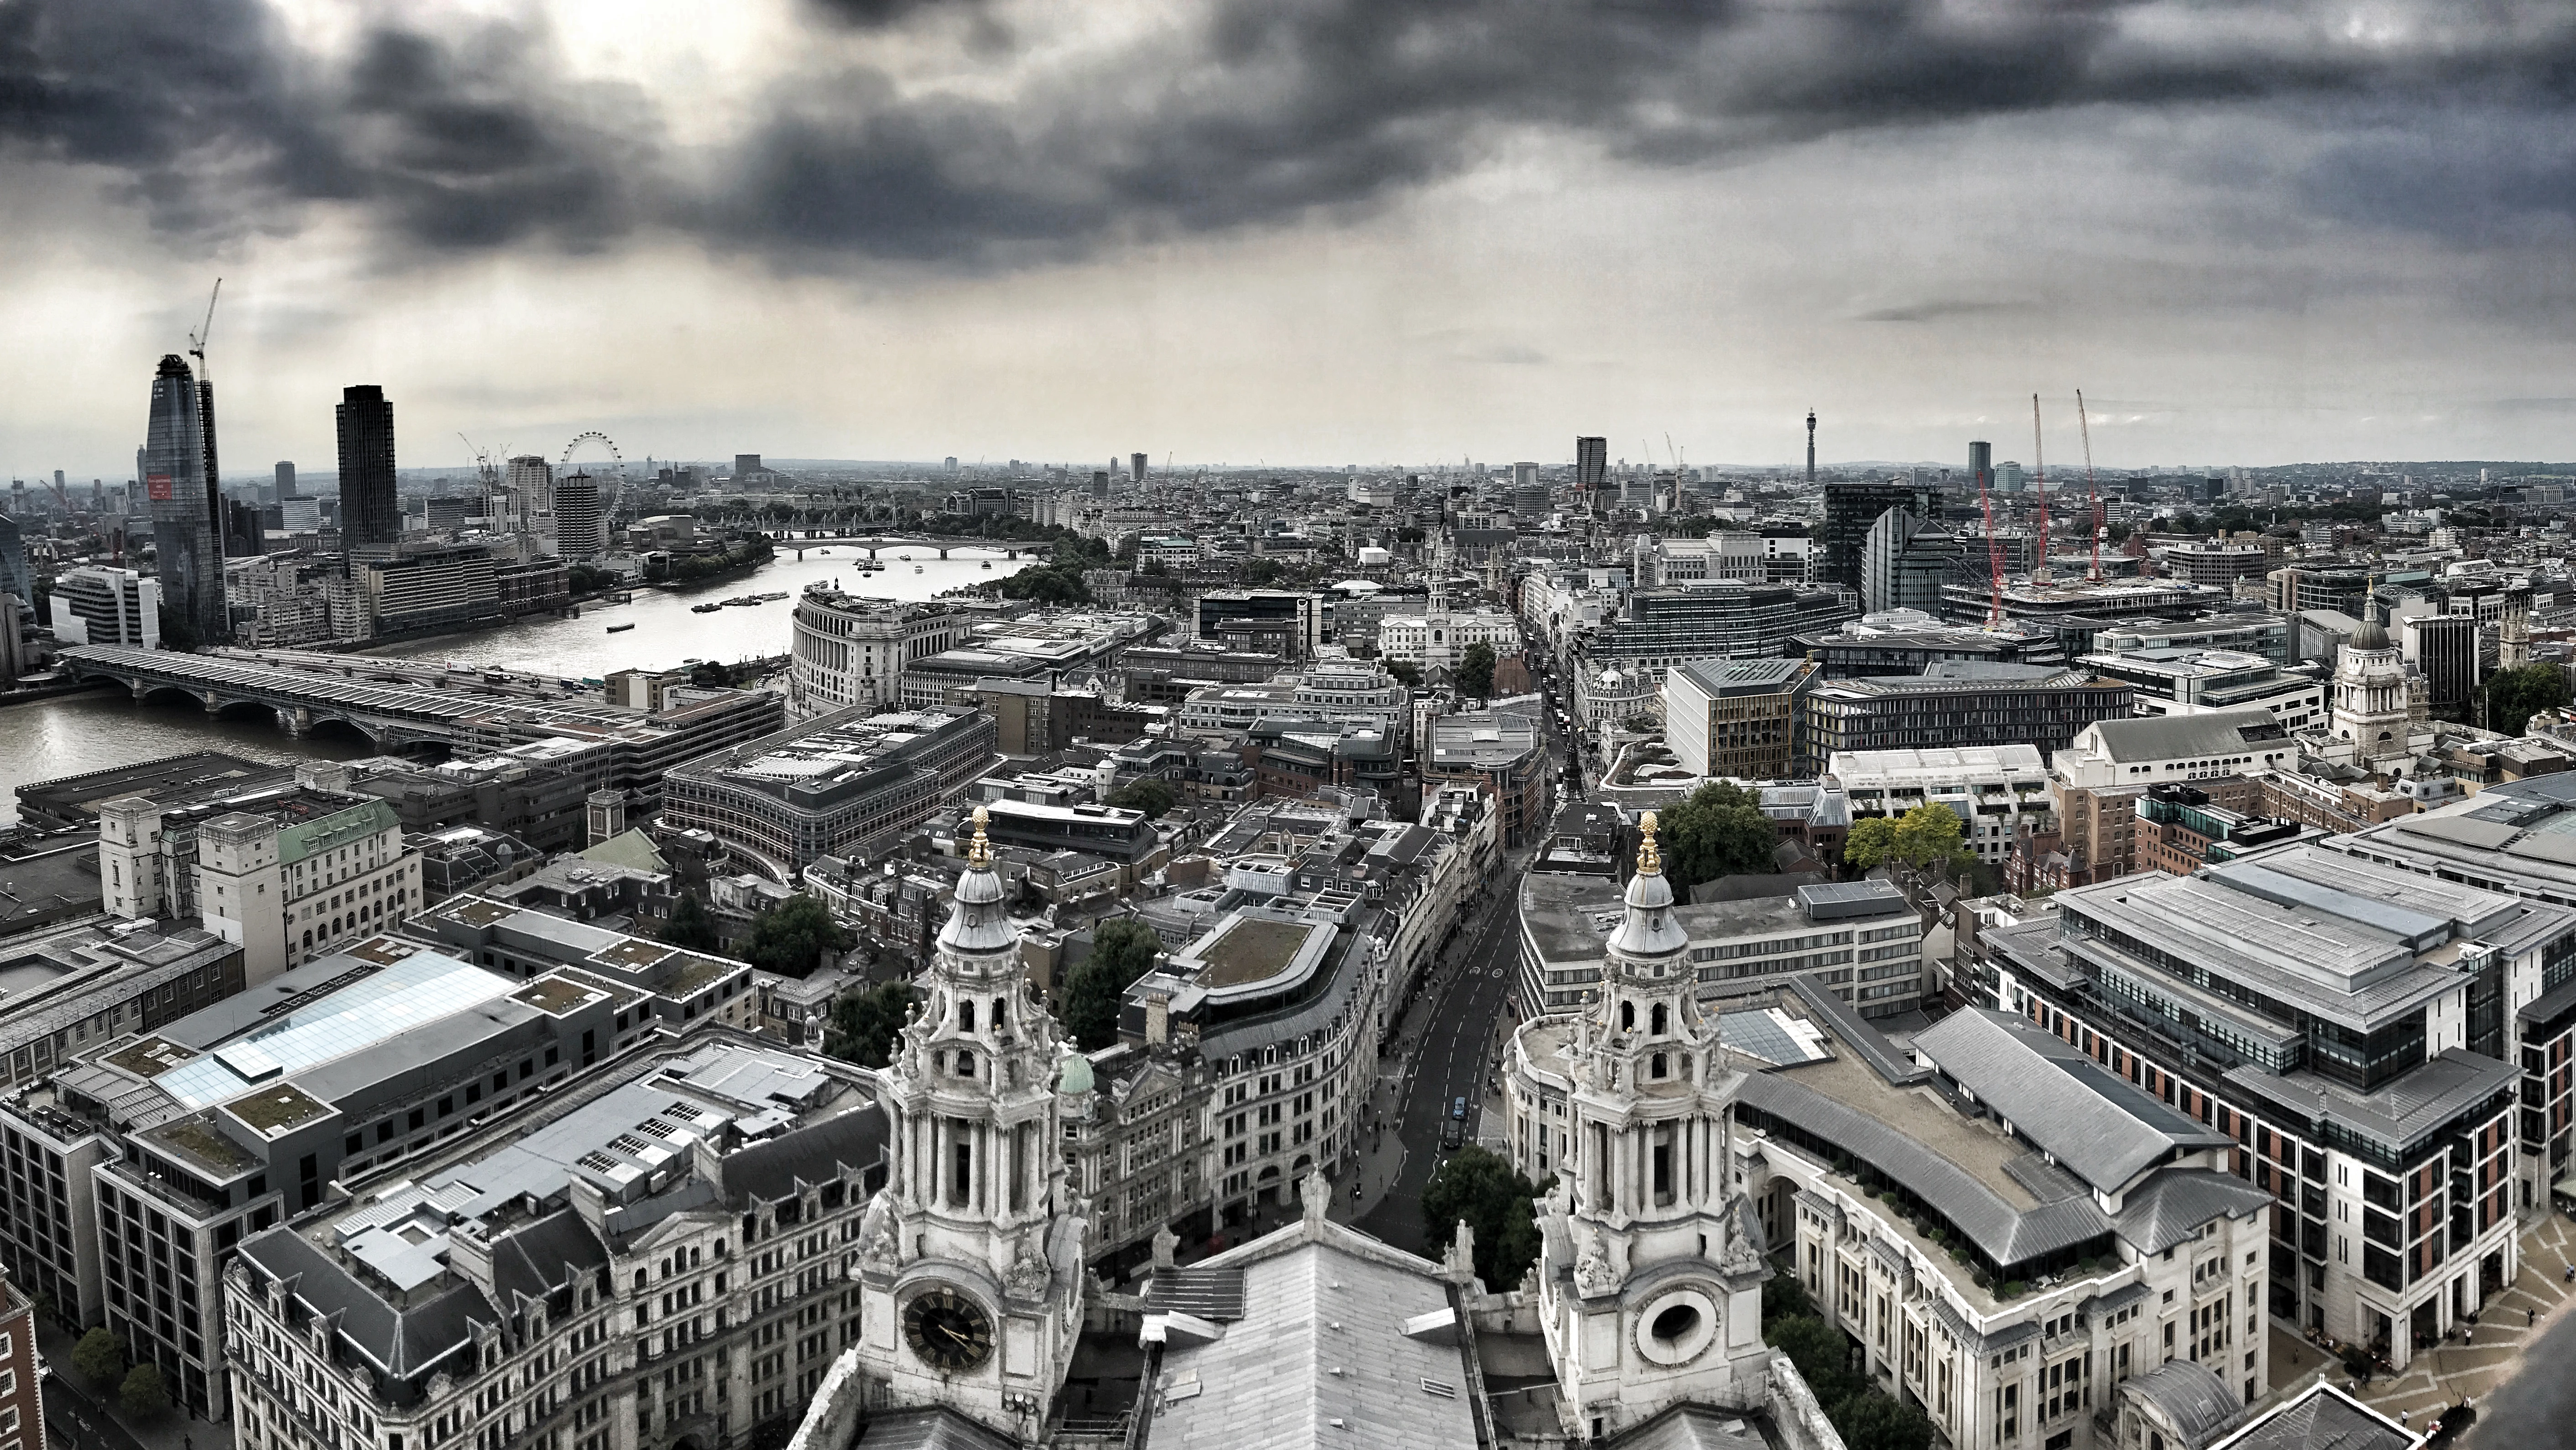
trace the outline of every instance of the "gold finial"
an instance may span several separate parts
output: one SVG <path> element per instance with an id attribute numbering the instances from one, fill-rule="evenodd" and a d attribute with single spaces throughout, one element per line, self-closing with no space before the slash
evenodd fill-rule
<path id="1" fill-rule="evenodd" d="M 1647 811 L 1641 814 L 1640 825 L 1642 837 L 1637 864 L 1638 875 L 1660 875 L 1660 854 L 1656 837 L 1657 829 L 1657 814 L 1653 811 Z"/>
<path id="2" fill-rule="evenodd" d="M 974 834 L 967 853 L 969 866 L 981 868 L 990 867 L 992 859 L 991 848 L 987 835 L 988 812 L 986 806 L 978 805 L 972 813 Z"/>

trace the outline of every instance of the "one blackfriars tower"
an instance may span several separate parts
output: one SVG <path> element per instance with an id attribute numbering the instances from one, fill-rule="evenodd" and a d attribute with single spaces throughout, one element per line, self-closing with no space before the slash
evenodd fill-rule
<path id="1" fill-rule="evenodd" d="M 343 400 L 337 407 L 340 515 L 343 548 L 349 552 L 390 551 L 401 537 L 401 516 L 396 494 L 394 421 L 392 408 L 379 385 L 356 385 L 345 388 Z"/>
<path id="2" fill-rule="evenodd" d="M 178 644 L 213 645 L 229 642 L 231 631 L 225 595 L 221 528 L 210 500 L 214 493 L 207 469 L 213 453 L 204 432 L 210 398 L 201 392 L 185 358 L 173 353 L 162 357 L 154 380 L 142 465 L 165 613 L 164 638 Z"/>

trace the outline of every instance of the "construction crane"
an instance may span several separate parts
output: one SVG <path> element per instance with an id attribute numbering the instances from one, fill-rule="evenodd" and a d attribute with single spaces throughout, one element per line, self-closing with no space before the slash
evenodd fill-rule
<path id="1" fill-rule="evenodd" d="M 222 279 L 218 276 L 210 293 L 209 305 L 200 328 L 190 333 L 188 355 L 197 360 L 200 378 L 210 380 L 206 350 L 211 334 L 211 325 L 220 291 Z"/>
<path id="2" fill-rule="evenodd" d="M 2034 485 L 2037 495 L 2036 522 L 2036 552 L 2032 580 L 2034 584 L 2044 585 L 2050 582 L 2046 477 L 2041 439 L 2040 395 L 2033 393 L 2034 456 Z"/>
<path id="3" fill-rule="evenodd" d="M 2087 473 L 2089 530 L 2091 545 L 2091 558 L 2088 582 L 2099 582 L 2102 578 L 2100 568 L 2100 541 L 2102 530 L 2102 518 L 2092 456 L 2089 443 L 2089 415 L 2080 388 L 2074 392 L 2079 410 L 2079 425 L 2082 438 Z"/>
<path id="4" fill-rule="evenodd" d="M 1977 470 L 1976 480 L 1980 504 L 1983 511 L 1991 578 L 1988 629 L 1998 629 L 2003 625 L 2004 615 L 2001 597 L 2005 587 L 2006 571 L 2002 547 L 1995 530 L 1994 514 L 1988 482 L 1989 470 Z"/>

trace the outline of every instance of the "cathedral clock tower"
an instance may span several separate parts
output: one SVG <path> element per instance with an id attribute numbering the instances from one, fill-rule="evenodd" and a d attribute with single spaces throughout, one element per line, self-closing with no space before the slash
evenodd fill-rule
<path id="1" fill-rule="evenodd" d="M 1053 1019 L 1030 993 L 979 807 L 967 864 L 931 961 L 917 982 L 919 1002 L 879 1080 L 880 1100 L 891 1122 L 891 1175 L 864 1217 L 856 1278 L 863 1290 L 861 1367 L 900 1405 L 943 1404 L 1015 1437 L 1033 1438 L 1066 1376 L 1082 1317 L 1084 1226 L 1066 1195 L 1055 1077 L 1064 1047 Z"/>
<path id="2" fill-rule="evenodd" d="M 1623 918 L 1608 941 L 1602 989 L 1567 1025 L 1567 1150 L 1558 1187 L 1545 1205 L 1544 1249 L 1537 1269 L 1542 1324 L 1559 1380 L 1559 1403 L 1568 1433 L 1597 1439 L 1618 1433 L 1680 1402 L 1746 1407 L 1762 1404 L 1768 1388 L 1768 1354 L 1759 1334 L 1760 1284 L 1770 1275 L 1746 1201 L 1729 1191 L 1729 1129 L 1741 1074 L 1728 1067 L 1715 1020 L 1699 1008 L 1686 929 L 1674 918 L 1672 885 L 1661 871 L 1654 816 L 1648 812 L 1636 872 L 1627 886 Z"/>

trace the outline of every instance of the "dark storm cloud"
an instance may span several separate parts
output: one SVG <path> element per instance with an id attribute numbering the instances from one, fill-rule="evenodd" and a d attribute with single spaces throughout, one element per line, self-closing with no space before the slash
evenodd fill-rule
<path id="1" fill-rule="evenodd" d="M 203 241 L 255 228 L 292 228 L 299 202 L 346 201 L 372 209 L 399 243 L 429 248 L 492 247 L 540 237 L 577 248 L 624 233 L 644 214 L 633 188 L 650 175 L 651 110 L 625 89 L 566 83 L 548 65 L 543 36 L 501 24 L 439 38 L 385 26 L 365 32 L 347 64 L 327 70 L 291 46 L 273 14 L 255 0 L 0 0 L 0 151 L 108 169 L 164 232 Z"/>
<path id="2" fill-rule="evenodd" d="M 2399 30 L 2356 34 L 2346 13 L 2259 0 L 1851 0 L 1803 7 L 1746 0 L 1211 0 L 1146 31 L 1124 53 L 1029 71 L 1006 100 L 910 86 L 862 66 L 804 72 L 753 103 L 758 124 L 691 185 L 659 148 L 655 104 L 642 93 L 563 80 L 542 31 L 495 25 L 436 35 L 385 24 L 331 65 L 298 52 L 254 0 L 0 0 L 0 149 L 105 167 L 145 202 L 157 227 L 185 237 L 296 223 L 303 202 L 355 203 L 400 247 L 434 251 L 605 244 L 643 227 L 669 227 L 805 267 L 884 257 L 972 266 L 1081 253 L 1104 245 L 1364 210 L 1472 167 L 1523 134 L 1572 138 L 1639 165 L 1704 167 L 1825 135 L 2092 106 L 2236 105 L 2252 145 L 2322 109 L 2369 104 L 2395 124 L 2318 158 L 2284 190 L 2320 213 L 2474 236 L 2576 208 L 2568 109 L 2576 84 L 2576 31 L 2557 7 L 2463 0 L 2398 9 Z M 1012 45 L 997 4 L 936 5 L 924 0 L 803 0 L 818 37 L 845 40 L 891 28 L 982 57 Z M 2448 130 L 2407 125 L 2417 114 L 2447 118 Z"/>

